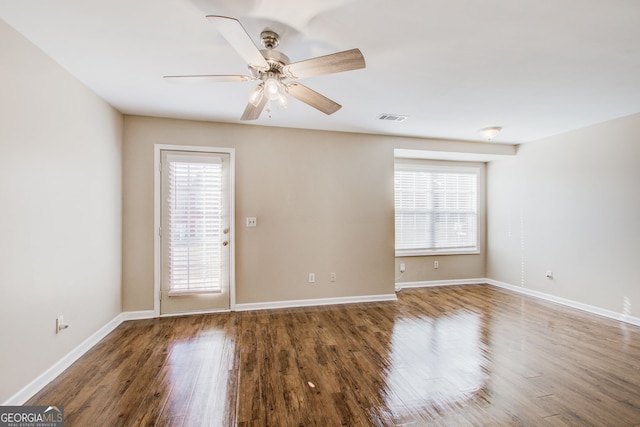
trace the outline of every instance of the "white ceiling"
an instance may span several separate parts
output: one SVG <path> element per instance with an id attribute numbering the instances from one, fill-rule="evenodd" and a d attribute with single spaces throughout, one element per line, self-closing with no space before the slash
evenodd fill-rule
<path id="1" fill-rule="evenodd" d="M 255 82 L 182 85 L 167 83 L 161 76 L 176 74 L 247 74 L 247 66 L 204 16 L 211 13 L 238 18 L 259 47 L 259 33 L 266 27 L 281 34 L 279 50 L 289 56 L 292 62 L 358 47 L 366 57 L 367 69 L 305 79 L 301 82 L 344 106 L 330 117 L 294 99 L 286 110 L 274 107 L 270 118 L 266 112 L 250 124 L 464 140 L 481 140 L 477 129 L 495 125 L 505 127 L 495 142 L 521 143 L 640 111 L 640 0 L 413 0 L 395 1 L 363 0 L 112 0 L 101 2 L 82 0 L 0 0 L 0 17 L 122 113 L 238 123 Z M 375 120 L 382 113 L 409 115 L 409 119 L 400 123 Z"/>

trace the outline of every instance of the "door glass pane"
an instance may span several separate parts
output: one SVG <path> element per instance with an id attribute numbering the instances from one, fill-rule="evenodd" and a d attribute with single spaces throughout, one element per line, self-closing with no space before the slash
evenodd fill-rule
<path id="1" fill-rule="evenodd" d="M 221 291 L 222 285 L 222 207 L 222 164 L 218 158 L 209 158 L 206 162 L 198 161 L 169 160 L 169 183 L 168 204 L 169 228 L 168 232 L 169 242 L 169 293 L 208 291 Z"/>

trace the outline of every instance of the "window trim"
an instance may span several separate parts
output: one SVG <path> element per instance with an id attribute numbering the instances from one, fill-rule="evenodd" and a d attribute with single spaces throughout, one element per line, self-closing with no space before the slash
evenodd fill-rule
<path id="1" fill-rule="evenodd" d="M 399 249 L 395 248 L 395 237 L 394 239 L 395 257 L 429 256 L 454 255 L 477 255 L 481 253 L 481 244 L 480 240 L 481 234 L 481 199 L 481 167 L 476 165 L 456 165 L 438 164 L 432 161 L 417 159 L 396 158 L 394 164 L 394 184 L 395 182 L 395 175 L 398 165 L 407 166 L 438 173 L 460 173 L 473 174 L 476 178 L 476 243 L 475 247 L 447 248 L 440 249 L 434 248 L 417 248 Z M 394 234 L 395 230 L 395 183 L 394 185 Z"/>

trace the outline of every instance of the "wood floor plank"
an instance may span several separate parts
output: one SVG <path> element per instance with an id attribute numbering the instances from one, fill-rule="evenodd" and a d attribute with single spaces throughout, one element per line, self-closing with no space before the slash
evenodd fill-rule
<path id="1" fill-rule="evenodd" d="M 402 290 L 396 302 L 375 303 L 188 316 L 125 322 L 26 403 L 32 405 L 62 405 L 65 409 L 65 426 L 107 425 L 128 426 L 411 426 L 613 426 L 640 425 L 640 328 L 485 285 L 472 285 Z"/>

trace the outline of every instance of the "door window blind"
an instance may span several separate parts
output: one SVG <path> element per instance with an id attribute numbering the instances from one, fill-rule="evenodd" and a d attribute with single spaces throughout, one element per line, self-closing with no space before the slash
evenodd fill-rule
<path id="1" fill-rule="evenodd" d="M 455 168 L 413 163 L 405 163 L 397 162 L 395 169 L 395 217 L 396 251 L 397 256 L 424 255 L 439 253 L 478 253 L 478 197 L 477 192 L 478 168 Z"/>
<path id="2" fill-rule="evenodd" d="M 169 157 L 169 192 L 168 196 L 169 234 L 169 293 L 220 291 L 222 284 L 221 259 L 222 225 L 222 163 L 220 158 L 213 157 L 203 158 L 187 162 L 178 156 L 173 159 Z"/>

